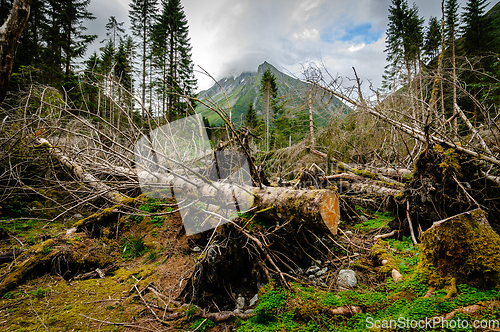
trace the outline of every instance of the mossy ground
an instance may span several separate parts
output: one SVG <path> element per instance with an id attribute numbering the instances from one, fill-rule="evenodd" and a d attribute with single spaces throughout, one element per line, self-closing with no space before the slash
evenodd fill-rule
<path id="1" fill-rule="evenodd" d="M 40 276 L 32 276 L 0 299 L 0 326 L 7 331 L 35 331 L 39 330 L 62 331 L 140 331 L 142 327 L 162 329 L 167 327 L 156 321 L 137 293 L 136 286 L 148 302 L 162 307 L 166 303 L 145 288 L 151 286 L 173 299 L 179 289 L 179 283 L 184 283 L 193 267 L 197 254 L 190 251 L 187 237 L 178 235 L 181 223 L 178 215 L 155 216 L 139 215 L 143 212 L 156 213 L 167 209 L 151 201 L 140 206 L 136 215 L 122 216 L 119 236 L 91 238 L 84 233 L 78 233 L 50 250 L 72 249 L 75 261 L 84 261 L 76 275 L 115 262 L 118 267 L 101 279 L 76 280 L 63 278 L 53 271 L 42 271 Z M 500 294 L 494 289 L 481 289 L 458 283 L 452 296 L 446 287 L 432 289 L 427 276 L 419 271 L 420 251 L 407 237 L 401 241 L 390 239 L 373 243 L 374 234 L 388 231 L 386 224 L 391 219 L 389 215 L 358 208 L 358 213 L 368 216 L 369 220 L 357 225 L 340 225 L 344 231 L 353 231 L 350 240 L 358 247 L 350 246 L 343 235 L 333 238 L 348 250 L 356 250 L 359 255 L 350 261 L 344 261 L 339 268 L 349 267 L 358 273 L 358 288 L 341 292 L 335 291 L 334 272 L 326 286 L 312 283 L 292 283 L 289 290 L 272 281 L 259 291 L 259 303 L 254 310 L 255 316 L 248 319 L 236 319 L 219 324 L 199 318 L 191 319 L 187 310 L 182 318 L 170 322 L 175 331 L 193 330 L 202 325 L 197 331 L 212 331 L 233 330 L 241 332 L 252 331 L 367 331 L 370 322 L 397 320 L 401 317 L 414 320 L 443 316 L 457 309 L 476 304 L 480 307 L 472 313 L 456 313 L 453 319 L 473 321 L 477 319 L 500 320 Z M 43 222 L 34 220 L 26 226 L 15 221 L 5 223 L 10 235 L 14 236 L 28 247 L 37 244 L 45 237 L 55 237 L 70 226 L 69 222 L 56 223 L 47 227 L 43 237 L 32 228 L 40 229 Z M 344 306 L 359 306 L 364 311 L 350 316 L 333 315 L 329 310 Z M 404 279 L 397 284 L 392 280 L 387 266 L 399 270 Z M 16 239 L 9 237 L 2 240 L 1 246 L 5 249 L 20 246 Z M 255 217 L 247 226 L 253 231 L 268 226 Z M 341 257 L 347 253 L 336 246 L 330 249 Z M 4 276 L 10 264 L 3 264 L 0 274 Z M 390 264 L 383 266 L 379 260 L 390 257 Z M 114 235 L 113 230 L 109 229 L 102 234 Z M 252 216 L 242 215 L 243 220 Z"/>

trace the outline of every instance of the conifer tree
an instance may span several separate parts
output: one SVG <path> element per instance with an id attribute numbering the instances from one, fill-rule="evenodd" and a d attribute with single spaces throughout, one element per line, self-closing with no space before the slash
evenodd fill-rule
<path id="1" fill-rule="evenodd" d="M 276 106 L 276 100 L 278 93 L 278 89 L 276 83 L 276 78 L 268 67 L 264 72 L 262 76 L 261 81 L 260 94 L 262 97 L 264 108 L 265 117 L 266 125 L 266 151 L 269 151 L 270 138 L 269 134 L 270 128 L 270 122 L 271 110 L 274 104 Z"/>
<path id="2" fill-rule="evenodd" d="M 256 112 L 253 106 L 253 104 L 249 104 L 249 106 L 245 115 L 245 125 L 250 128 L 256 128 L 258 124 L 258 121 Z"/>
<path id="3" fill-rule="evenodd" d="M 158 90 L 162 98 L 162 107 L 164 115 L 168 121 L 185 116 L 193 111 L 193 105 L 189 99 L 196 88 L 196 82 L 193 71 L 193 64 L 191 58 L 191 48 L 188 36 L 188 24 L 182 7 L 179 0 L 165 0 L 162 2 L 163 8 L 162 13 L 159 18 L 153 29 L 153 53 L 155 66 L 161 70 L 162 75 L 157 82 Z M 181 96 L 186 96 L 186 98 L 181 98 Z"/>
<path id="4" fill-rule="evenodd" d="M 430 60 L 431 60 L 438 55 L 441 42 L 441 24 L 437 18 L 437 17 L 432 16 L 429 21 L 429 26 L 426 32 L 425 39 L 425 43 L 424 47 L 425 53 Z"/>
<path id="5" fill-rule="evenodd" d="M 457 119 L 457 111 L 456 107 L 457 99 L 457 85 L 456 62 L 456 41 L 459 24 L 458 11 L 458 5 L 457 0 L 447 0 L 445 4 L 445 36 L 447 46 L 451 52 L 452 68 L 452 86 L 453 92 L 452 101 L 453 105 L 452 105 L 454 120 L 453 118 L 452 128 L 455 138 L 457 135 L 458 124 Z"/>
<path id="6" fill-rule="evenodd" d="M 142 67 L 141 74 L 141 99 L 144 106 L 146 103 L 146 81 L 147 75 L 146 66 L 150 56 L 151 44 L 151 35 L 154 23 L 156 19 L 156 13 L 158 4 L 158 0 L 133 0 L 130 4 L 129 16 L 131 23 L 132 34 L 140 39 L 138 46 L 141 48 L 140 54 Z"/>

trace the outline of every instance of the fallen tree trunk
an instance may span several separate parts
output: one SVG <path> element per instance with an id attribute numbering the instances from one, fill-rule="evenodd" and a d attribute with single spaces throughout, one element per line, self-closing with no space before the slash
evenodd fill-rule
<path id="1" fill-rule="evenodd" d="M 294 190 L 287 188 L 266 187 L 262 189 L 248 186 L 217 182 L 212 182 L 204 178 L 192 177 L 188 179 L 182 178 L 171 173 L 166 174 L 142 170 L 137 173 L 137 186 L 156 187 L 169 192 L 173 187 L 176 195 L 187 198 L 192 202 L 200 199 L 211 204 L 214 208 L 206 207 L 210 211 L 222 207 L 233 206 L 236 202 L 242 211 L 250 209 L 264 211 L 263 215 L 287 221 L 293 219 L 302 221 L 313 228 L 326 228 L 335 236 L 340 218 L 340 213 L 338 197 L 336 193 L 326 189 L 310 190 Z M 78 178 L 117 205 L 125 205 L 130 203 L 131 199 L 103 183 L 93 175 L 85 171 L 82 166 L 77 163 L 58 149 L 52 146 L 49 141 L 43 138 L 37 138 L 38 147 L 47 147 L 52 154 Z M 75 224 L 79 229 L 100 221 L 102 216 L 108 215 L 119 206 L 102 212 L 80 221 Z M 118 168 L 116 172 L 122 172 L 123 168 Z"/>
<path id="2" fill-rule="evenodd" d="M 347 171 L 351 172 L 359 176 L 376 180 L 381 181 L 388 185 L 402 187 L 404 186 L 404 184 L 396 181 L 381 174 L 376 173 L 364 170 L 358 170 L 347 164 L 330 157 L 330 160 L 327 162 L 331 162 L 341 169 Z M 328 158 L 328 155 L 309 147 L 309 151 L 314 154 L 324 158 Z"/>

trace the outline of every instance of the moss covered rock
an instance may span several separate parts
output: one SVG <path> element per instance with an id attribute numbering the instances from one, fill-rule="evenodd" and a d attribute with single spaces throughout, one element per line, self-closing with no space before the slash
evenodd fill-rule
<path id="1" fill-rule="evenodd" d="M 428 275 L 430 283 L 438 287 L 453 283 L 473 285 L 478 288 L 485 289 L 500 286 L 500 237 L 490 226 L 486 218 L 486 213 L 480 209 L 463 213 L 435 223 L 421 235 L 421 259 L 419 269 Z"/>

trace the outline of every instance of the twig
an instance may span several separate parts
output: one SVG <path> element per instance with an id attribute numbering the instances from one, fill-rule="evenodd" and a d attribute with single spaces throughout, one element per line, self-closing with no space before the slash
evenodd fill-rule
<path id="1" fill-rule="evenodd" d="M 156 332 L 157 331 L 146 327 L 145 327 L 128 323 L 111 322 L 109 321 L 96 319 L 96 318 L 89 317 L 80 313 L 78 314 L 90 320 L 91 320 L 107 324 L 112 325 L 128 327 L 135 328 L 144 329 L 144 330 Z"/>
<path id="2" fill-rule="evenodd" d="M 407 208 L 406 213 L 410 230 L 412 241 L 415 244 L 413 245 L 417 245 L 418 243 L 415 237 L 415 236 L 411 219 L 410 220 L 409 209 L 409 201 L 407 201 Z"/>

